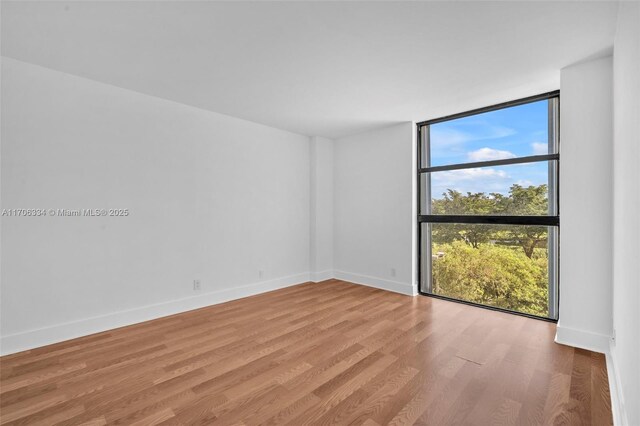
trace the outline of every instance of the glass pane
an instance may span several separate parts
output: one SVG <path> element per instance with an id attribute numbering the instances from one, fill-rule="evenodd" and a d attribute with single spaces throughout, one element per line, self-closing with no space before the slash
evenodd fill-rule
<path id="1" fill-rule="evenodd" d="M 419 140 L 420 148 L 420 156 L 419 161 L 420 167 L 427 167 L 429 163 L 429 130 L 430 126 L 425 125 L 420 128 L 420 142 Z"/>
<path id="2" fill-rule="evenodd" d="M 543 317 L 555 316 L 555 296 L 551 300 L 552 309 L 550 315 L 549 282 L 555 283 L 555 265 L 549 265 L 549 247 L 555 247 L 555 228 L 540 226 L 465 224 L 447 224 L 433 223 L 429 225 L 431 230 L 431 293 L 466 301 Z M 555 294 L 555 285 L 552 285 L 551 295 Z"/>
<path id="3" fill-rule="evenodd" d="M 421 214 L 458 215 L 557 215 L 554 201 L 549 206 L 549 184 L 556 182 L 556 160 L 501 166 L 455 170 L 426 173 L 421 176 L 421 200 L 431 200 L 431 212 L 425 202 L 421 202 Z M 429 194 L 429 179 L 431 190 Z"/>
<path id="4" fill-rule="evenodd" d="M 430 289 L 431 279 L 430 265 L 431 259 L 431 241 L 430 237 L 431 231 L 431 223 L 419 223 L 420 239 L 420 280 L 419 284 L 421 292 L 431 293 L 431 287 Z"/>
<path id="5" fill-rule="evenodd" d="M 434 124 L 424 128 L 423 133 L 428 129 L 430 152 L 429 165 L 423 157 L 423 167 L 467 163 L 557 153 L 555 138 L 555 123 L 549 123 L 549 115 L 554 116 L 553 111 L 556 105 L 557 99 L 550 99 L 502 109 Z"/>

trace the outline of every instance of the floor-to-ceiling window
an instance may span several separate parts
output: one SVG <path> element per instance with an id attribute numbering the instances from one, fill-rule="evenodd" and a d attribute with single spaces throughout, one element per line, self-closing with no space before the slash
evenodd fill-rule
<path id="1" fill-rule="evenodd" d="M 559 160 L 559 92 L 554 92 L 429 121 L 418 124 L 418 194 L 420 210 L 418 217 L 419 247 L 419 276 L 421 293 L 554 320 L 558 318 L 558 254 L 559 232 L 558 180 Z"/>

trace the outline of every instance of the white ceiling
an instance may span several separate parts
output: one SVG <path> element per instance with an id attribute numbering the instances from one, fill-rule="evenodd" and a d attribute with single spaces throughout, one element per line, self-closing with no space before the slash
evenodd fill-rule
<path id="1" fill-rule="evenodd" d="M 423 120 L 559 88 L 560 68 L 611 48 L 615 30 L 617 2 L 372 2 L 255 2 L 46 2 L 2 2 L 2 55 L 201 108 L 300 133 L 334 138 L 401 121 Z"/>

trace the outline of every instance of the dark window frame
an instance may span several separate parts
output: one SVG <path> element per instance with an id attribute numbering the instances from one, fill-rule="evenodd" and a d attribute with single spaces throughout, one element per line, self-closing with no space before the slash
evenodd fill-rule
<path id="1" fill-rule="evenodd" d="M 558 322 L 559 290 L 559 241 L 560 207 L 559 184 L 560 163 L 559 148 L 560 141 L 559 128 L 559 117 L 560 91 L 556 90 L 537 95 L 506 102 L 417 123 L 417 195 L 417 264 L 418 294 L 431 297 L 532 318 L 552 322 Z M 422 223 L 455 223 L 547 226 L 555 228 L 554 279 L 553 288 L 555 294 L 548 294 L 554 306 L 549 318 L 497 307 L 485 305 L 426 292 L 422 288 L 422 276 L 424 272 L 422 266 Z M 544 161 L 555 161 L 556 166 L 554 176 L 554 191 L 555 215 L 539 216 L 463 215 L 443 215 L 421 214 L 423 198 L 422 187 L 422 177 L 425 173 L 428 177 L 433 172 L 483 167 L 530 163 Z M 495 160 L 467 163 L 459 163 L 441 166 L 423 167 L 423 144 L 422 127 L 484 113 L 550 99 L 556 99 L 556 108 L 554 120 L 554 136 L 558 151 L 552 154 L 527 156 L 500 160 Z M 428 156 L 430 149 L 428 139 L 425 143 Z M 430 188 L 431 182 L 428 178 L 426 184 Z M 431 198 L 430 191 L 424 195 Z M 549 255 L 551 268 L 551 252 Z"/>

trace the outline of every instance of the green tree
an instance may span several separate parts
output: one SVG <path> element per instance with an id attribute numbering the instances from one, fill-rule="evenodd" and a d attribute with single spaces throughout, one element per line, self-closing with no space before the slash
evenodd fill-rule
<path id="1" fill-rule="evenodd" d="M 548 188 L 546 184 L 526 187 L 515 184 L 510 189 L 508 197 L 501 197 L 497 207 L 502 214 L 511 215 L 544 215 L 548 214 Z M 508 228 L 509 238 L 517 242 L 522 248 L 527 257 L 532 258 L 535 248 L 545 248 L 548 240 L 548 229 L 543 226 L 514 226 Z"/>
<path id="2" fill-rule="evenodd" d="M 433 259 L 433 288 L 435 293 L 472 302 L 543 316 L 548 314 L 547 298 L 548 294 L 547 261 L 542 257 L 533 259 L 525 256 L 523 252 L 509 247 L 487 244 L 482 244 L 476 249 L 461 241 L 455 241 L 449 244 L 434 245 L 434 251 L 444 252 L 443 257 Z"/>
<path id="3" fill-rule="evenodd" d="M 527 187 L 515 184 L 510 187 L 508 196 L 502 196 L 499 194 L 493 194 L 496 201 L 496 209 L 500 214 L 509 215 L 544 215 L 548 214 L 548 188 L 546 184 L 536 186 L 532 185 Z"/>
<path id="4" fill-rule="evenodd" d="M 484 193 L 472 193 L 468 192 L 466 195 L 454 190 L 449 189 L 443 195 L 443 199 L 434 199 L 432 206 L 433 214 L 446 215 L 484 215 L 493 214 L 495 207 L 495 200 L 492 196 L 488 196 Z M 480 244 L 488 242 L 491 236 L 494 231 L 492 226 L 486 225 L 445 224 L 441 225 L 432 225 L 434 242 L 441 243 L 452 242 L 456 240 L 460 240 L 465 242 L 475 248 L 479 248 Z"/>
<path id="5" fill-rule="evenodd" d="M 432 209 L 434 214 L 461 215 L 485 215 L 494 213 L 496 206 L 496 200 L 493 194 L 487 195 L 483 192 L 475 193 L 467 192 L 466 195 L 452 189 L 448 189 L 445 193 L 442 194 L 442 199 L 433 199 Z"/>
<path id="6" fill-rule="evenodd" d="M 510 189 L 508 195 L 496 193 L 486 194 L 482 192 L 476 193 L 467 192 L 466 194 L 450 189 L 440 198 L 432 201 L 432 214 L 450 215 L 546 215 L 548 211 L 548 189 L 546 184 L 526 187 L 514 183 Z M 532 257 L 536 248 L 546 248 L 548 233 L 547 228 L 543 226 L 507 226 L 452 224 L 445 225 L 432 225 L 434 243 L 449 243 L 455 241 L 463 241 L 477 249 L 484 243 L 491 241 L 504 245 L 520 245 L 528 259 Z"/>

